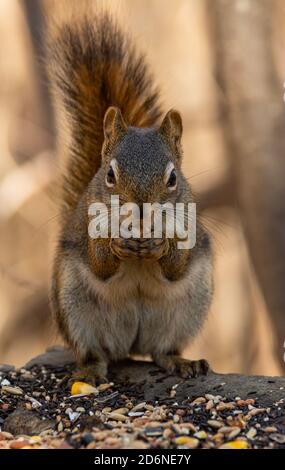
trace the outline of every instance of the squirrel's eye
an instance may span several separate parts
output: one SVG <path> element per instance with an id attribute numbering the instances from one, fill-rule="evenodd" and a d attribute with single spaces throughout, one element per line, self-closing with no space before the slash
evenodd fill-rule
<path id="1" fill-rule="evenodd" d="M 111 187 L 115 185 L 116 181 L 115 174 L 113 169 L 112 166 L 110 166 L 107 173 L 106 178 L 106 183 L 108 187 Z"/>
<path id="2" fill-rule="evenodd" d="M 175 169 L 172 169 L 171 173 L 170 174 L 167 182 L 167 186 L 170 190 L 174 190 L 176 187 L 177 181 L 177 177 Z"/>

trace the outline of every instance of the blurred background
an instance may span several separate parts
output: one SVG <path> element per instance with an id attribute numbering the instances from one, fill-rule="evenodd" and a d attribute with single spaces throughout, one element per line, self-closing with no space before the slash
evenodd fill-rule
<path id="1" fill-rule="evenodd" d="M 285 305 L 285 105 L 283 100 L 285 72 L 285 3 L 281 0 L 113 0 L 109 2 L 97 1 L 113 10 L 133 36 L 139 48 L 145 51 L 159 86 L 165 110 L 174 107 L 182 112 L 184 123 L 184 167 L 199 201 L 203 222 L 212 235 L 215 253 L 215 294 L 209 319 L 201 335 L 184 354 L 192 358 L 206 357 L 215 371 L 266 374 L 282 374 L 284 370 Z M 43 62 L 43 46 L 41 35 L 44 26 L 41 0 L 0 0 L 0 312 L 0 362 L 21 365 L 32 356 L 61 341 L 51 323 L 48 297 L 49 279 L 58 210 L 53 197 L 57 164 L 54 152 L 54 125 Z M 54 7 L 52 0 L 45 0 L 47 9 Z"/>

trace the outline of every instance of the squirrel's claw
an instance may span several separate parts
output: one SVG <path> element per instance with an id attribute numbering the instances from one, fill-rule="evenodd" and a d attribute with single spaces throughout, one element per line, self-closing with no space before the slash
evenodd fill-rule
<path id="1" fill-rule="evenodd" d="M 106 368 L 101 366 L 103 365 L 98 363 L 99 364 L 94 364 L 83 366 L 79 369 L 77 369 L 70 374 L 64 377 L 61 382 L 60 386 L 67 385 L 70 389 L 74 382 L 84 382 L 89 384 L 95 387 L 102 383 L 108 382 L 106 375 Z"/>
<path id="2" fill-rule="evenodd" d="M 138 258 L 155 260 L 159 259 L 167 253 L 169 249 L 169 244 L 168 239 L 157 239 L 153 238 L 147 239 L 131 239 L 117 238 L 111 240 L 110 244 L 110 248 L 114 255 L 118 257 L 119 259 L 124 260 L 131 257 Z"/>
<path id="3" fill-rule="evenodd" d="M 178 375 L 185 379 L 190 377 L 194 378 L 203 375 L 207 375 L 210 369 L 208 362 L 204 359 L 198 360 L 188 360 L 176 355 L 160 355 L 153 358 L 157 365 L 164 369 L 168 372 L 174 375 Z"/>

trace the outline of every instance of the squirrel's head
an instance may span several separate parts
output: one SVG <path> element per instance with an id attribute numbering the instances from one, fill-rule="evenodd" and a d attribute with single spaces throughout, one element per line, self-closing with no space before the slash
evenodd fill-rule
<path id="1" fill-rule="evenodd" d="M 104 142 L 102 150 L 102 170 L 105 176 L 104 184 L 107 192 L 111 195 L 118 194 L 122 202 L 133 202 L 140 204 L 147 202 L 174 202 L 178 200 L 178 196 L 181 191 L 181 186 L 186 184 L 181 172 L 182 150 L 181 146 L 182 128 L 182 120 L 180 115 L 176 110 L 171 110 L 167 113 L 158 129 L 129 127 L 126 124 L 119 109 L 111 106 L 107 111 L 104 118 Z"/>

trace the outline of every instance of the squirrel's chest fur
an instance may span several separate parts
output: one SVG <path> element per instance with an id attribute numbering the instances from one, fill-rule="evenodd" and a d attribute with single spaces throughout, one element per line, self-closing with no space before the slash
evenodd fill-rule
<path id="1" fill-rule="evenodd" d="M 192 280 L 205 278 L 205 266 L 200 262 L 193 265 L 191 274 L 178 282 L 170 282 L 163 278 L 159 266 L 155 263 L 136 261 L 122 263 L 118 273 L 108 282 L 99 281 L 86 266 L 81 266 L 80 272 L 91 292 L 96 298 L 94 309 L 85 319 L 88 323 L 84 329 L 89 331 L 89 343 L 96 342 L 96 348 L 99 342 L 102 349 L 107 352 L 111 359 L 115 360 L 125 357 L 130 353 L 149 354 L 157 354 L 171 350 L 175 350 L 184 346 L 190 338 L 196 334 L 204 319 L 197 312 L 196 305 L 191 308 L 191 298 L 199 298 L 199 292 Z M 191 294 L 196 290 L 195 297 Z"/>

